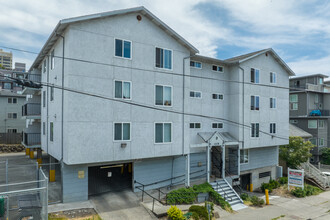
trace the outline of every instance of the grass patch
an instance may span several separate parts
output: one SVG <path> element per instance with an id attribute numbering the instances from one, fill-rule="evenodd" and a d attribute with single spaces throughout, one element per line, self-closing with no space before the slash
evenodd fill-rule
<path id="1" fill-rule="evenodd" d="M 285 215 L 282 215 L 275 218 L 272 218 L 272 220 L 277 220 L 281 218 L 285 217 Z"/>

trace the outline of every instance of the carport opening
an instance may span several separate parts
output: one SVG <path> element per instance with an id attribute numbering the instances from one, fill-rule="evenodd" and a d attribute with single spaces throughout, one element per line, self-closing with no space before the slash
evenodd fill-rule
<path id="1" fill-rule="evenodd" d="M 122 164 L 114 164 L 98 166 L 88 167 L 88 195 L 95 195 L 104 193 L 109 192 L 116 192 L 123 191 L 128 189 L 132 189 L 132 163 L 126 163 Z"/>

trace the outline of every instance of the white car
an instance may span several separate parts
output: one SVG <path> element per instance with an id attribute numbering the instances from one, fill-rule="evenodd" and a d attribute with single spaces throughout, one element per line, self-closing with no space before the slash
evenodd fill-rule
<path id="1" fill-rule="evenodd" d="M 322 172 L 322 174 L 327 175 L 325 176 L 330 176 L 330 172 Z"/>

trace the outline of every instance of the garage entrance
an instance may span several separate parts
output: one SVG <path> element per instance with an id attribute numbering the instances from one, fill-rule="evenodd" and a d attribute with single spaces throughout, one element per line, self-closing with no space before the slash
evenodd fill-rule
<path id="1" fill-rule="evenodd" d="M 126 189 L 132 189 L 132 163 L 126 163 L 124 164 L 115 164 L 98 166 L 90 167 L 88 169 L 88 195 L 92 195 L 99 194 L 107 192 L 115 192 L 122 191 Z"/>
<path id="2" fill-rule="evenodd" d="M 247 190 L 248 188 L 246 187 L 250 187 L 251 179 L 251 173 L 247 173 L 249 174 L 244 174 L 240 176 L 241 182 L 241 186 L 243 190 Z"/>

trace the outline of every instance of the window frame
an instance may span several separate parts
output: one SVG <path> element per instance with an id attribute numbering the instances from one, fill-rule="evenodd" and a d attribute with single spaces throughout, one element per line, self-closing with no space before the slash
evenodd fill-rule
<path id="1" fill-rule="evenodd" d="M 154 84 L 154 106 L 172 107 L 174 104 L 173 99 L 173 95 L 174 91 L 173 90 L 173 86 L 169 85 Z M 160 105 L 156 104 L 156 87 L 158 86 L 162 86 L 163 88 L 163 99 L 162 103 L 164 104 Z M 164 87 L 170 87 L 171 89 L 171 105 L 165 105 L 164 102 Z"/>
<path id="2" fill-rule="evenodd" d="M 49 136 L 49 140 L 50 142 L 54 142 L 54 122 L 49 122 L 49 133 L 50 131 Z"/>
<path id="3" fill-rule="evenodd" d="M 247 162 L 245 162 L 241 163 L 241 160 L 242 154 L 240 151 L 240 155 L 239 162 L 240 160 L 240 165 L 244 165 L 249 164 L 249 158 L 250 152 L 249 154 L 249 149 L 241 149 L 239 150 L 244 152 L 245 150 L 247 153 Z M 244 158 L 243 156 L 243 161 L 245 161 Z M 245 155 L 244 153 L 243 155 Z"/>
<path id="4" fill-rule="evenodd" d="M 250 83 L 255 84 L 260 84 L 260 69 L 259 69 L 252 67 L 250 69 Z M 258 70 L 258 82 L 256 82 L 256 70 Z M 254 71 L 253 82 L 252 80 L 252 76 L 251 78 L 252 74 L 252 68 Z"/>
<path id="5" fill-rule="evenodd" d="M 130 40 L 122 39 L 118 38 L 114 38 L 114 57 L 121 58 L 129 60 L 132 60 L 133 46 L 133 42 Z M 124 57 L 124 41 L 129 42 L 130 42 L 130 58 Z M 117 56 L 116 53 L 116 40 L 121 40 L 122 42 L 122 56 Z"/>
<path id="6" fill-rule="evenodd" d="M 54 86 L 50 86 L 50 101 L 53 102 L 54 100 L 54 95 L 55 91 L 54 90 Z"/>
<path id="7" fill-rule="evenodd" d="M 224 94 L 218 93 L 212 93 L 212 98 L 214 100 L 224 100 Z M 213 96 L 216 95 L 218 97 L 220 97 L 215 99 Z M 222 98 L 221 99 L 221 97 L 222 97 Z"/>
<path id="8" fill-rule="evenodd" d="M 131 122 L 113 122 L 113 142 L 130 142 L 131 140 L 131 134 L 132 136 L 131 127 Z M 121 140 L 115 140 L 115 125 L 117 124 L 121 124 Z M 129 136 L 129 140 L 124 140 L 123 137 L 124 128 L 123 124 L 129 124 L 129 130 L 130 134 Z"/>
<path id="9" fill-rule="evenodd" d="M 189 125 L 190 130 L 191 129 L 201 129 L 202 127 L 202 123 L 200 122 L 190 122 Z M 201 126 L 198 128 L 196 127 L 196 124 L 199 124 Z M 191 125 L 195 126 L 192 128 Z"/>
<path id="10" fill-rule="evenodd" d="M 250 138 L 255 139 L 260 138 L 260 123 L 258 122 L 251 122 L 251 127 Z M 256 126 L 258 124 L 258 134 L 256 131 L 257 131 Z M 253 126 L 255 126 L 254 128 L 255 130 L 255 133 L 253 133 Z M 257 133 L 258 135 L 258 136 L 256 135 Z"/>
<path id="11" fill-rule="evenodd" d="M 44 122 L 43 121 L 42 126 L 43 135 L 46 135 L 46 122 Z"/>
<path id="12" fill-rule="evenodd" d="M 277 101 L 275 97 L 271 97 L 270 100 L 270 109 L 276 109 L 277 107 Z"/>
<path id="13" fill-rule="evenodd" d="M 9 128 L 11 129 L 7 129 L 7 133 L 13 133 L 17 133 L 17 129 L 15 128 Z M 14 132 L 14 131 L 15 131 L 16 132 Z"/>
<path id="14" fill-rule="evenodd" d="M 318 120 L 318 128 L 320 129 L 324 129 L 325 127 L 325 120 Z M 321 121 L 322 123 L 320 123 Z M 322 126 L 320 125 L 322 124 Z"/>
<path id="15" fill-rule="evenodd" d="M 132 100 L 132 82 L 130 81 L 122 80 L 118 80 L 114 79 L 114 99 L 128 100 Z M 123 83 L 125 82 L 130 84 L 130 97 L 129 99 L 125 98 L 123 98 Z M 122 98 L 117 98 L 116 95 L 116 81 L 121 82 L 122 82 Z"/>
<path id="16" fill-rule="evenodd" d="M 193 68 L 198 69 L 202 69 L 202 63 L 202 62 L 191 60 L 190 61 L 190 67 Z M 197 67 L 194 65 L 195 66 L 191 66 L 192 61 L 195 65 L 196 63 L 200 63 L 200 65 L 201 67 Z"/>
<path id="17" fill-rule="evenodd" d="M 277 82 L 277 74 L 274 72 L 270 72 L 270 83 L 272 84 L 276 84 Z"/>
<path id="18" fill-rule="evenodd" d="M 254 97 L 254 105 L 252 110 L 252 103 L 250 103 L 250 110 L 253 111 L 259 111 L 260 109 L 260 96 L 258 95 L 251 95 L 250 102 L 252 101 L 252 97 Z M 256 104 L 257 96 L 258 98 L 258 108 L 257 110 Z"/>
<path id="19" fill-rule="evenodd" d="M 45 58 L 43 62 L 43 72 L 41 73 L 46 73 L 47 71 L 47 59 Z"/>
<path id="20" fill-rule="evenodd" d="M 157 69 L 160 69 L 169 71 L 173 71 L 173 56 L 174 56 L 173 51 L 172 49 L 156 46 L 155 46 L 155 50 L 154 57 L 155 65 L 153 66 Z M 156 54 L 157 48 L 162 49 L 163 49 L 163 53 L 164 53 L 164 51 L 166 50 L 171 51 L 171 68 L 169 69 L 164 67 L 164 62 L 165 58 L 164 54 L 163 55 L 163 67 L 157 67 L 156 64 Z"/>
<path id="21" fill-rule="evenodd" d="M 212 68 L 210 69 L 214 72 L 224 73 L 224 66 L 213 64 L 212 63 Z M 217 70 L 214 70 L 213 70 L 213 66 L 216 66 L 217 68 Z M 219 68 L 220 66 L 222 69 L 222 71 L 220 71 L 218 70 Z"/>
<path id="22" fill-rule="evenodd" d="M 324 145 L 325 139 L 323 138 L 319 138 L 318 142 L 318 146 L 321 147 L 326 146 Z M 322 141 L 321 142 L 321 140 L 322 140 Z M 322 144 L 321 145 L 321 143 L 322 143 Z"/>
<path id="23" fill-rule="evenodd" d="M 174 123 L 170 122 L 154 122 L 154 144 L 172 144 L 173 138 L 173 128 L 172 124 Z M 162 124 L 163 128 L 163 142 L 156 142 L 156 124 Z M 164 124 L 170 124 L 171 126 L 171 141 L 169 142 L 164 142 L 164 133 L 165 129 L 164 128 Z"/>
<path id="24" fill-rule="evenodd" d="M 318 127 L 318 120 L 313 119 L 309 119 L 311 120 L 308 120 L 308 129 L 317 129 Z M 316 126 L 315 127 L 311 127 L 310 125 L 310 121 L 311 123 L 312 121 L 316 121 Z"/>
<path id="25" fill-rule="evenodd" d="M 313 145 L 318 146 L 318 142 L 317 138 L 313 137 L 308 140 L 309 141 L 310 141 Z M 313 140 L 315 140 L 315 144 L 313 144 L 312 139 Z"/>
<path id="26" fill-rule="evenodd" d="M 224 123 L 220 122 L 214 122 L 211 124 L 211 128 L 214 129 L 223 129 L 224 127 Z M 213 127 L 213 125 L 216 125 L 216 128 Z M 221 125 L 221 127 L 218 126 Z"/>
<path id="27" fill-rule="evenodd" d="M 191 91 L 189 93 L 189 97 L 192 98 L 202 99 L 202 92 L 201 91 Z M 200 97 L 198 97 L 197 98 L 196 93 L 200 93 Z M 191 93 L 193 92 L 194 94 L 194 96 L 191 96 Z"/>
<path id="28" fill-rule="evenodd" d="M 276 124 L 277 123 L 270 123 L 270 132 L 268 133 L 272 134 L 276 134 L 276 129 L 277 131 Z"/>
<path id="29" fill-rule="evenodd" d="M 43 107 L 46 107 L 46 91 L 45 89 L 42 93 L 42 95 Z"/>
<path id="30" fill-rule="evenodd" d="M 55 49 L 52 49 L 51 52 L 50 56 L 51 60 L 51 69 L 52 71 L 55 67 Z"/>

